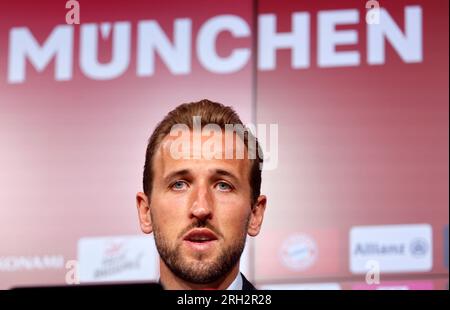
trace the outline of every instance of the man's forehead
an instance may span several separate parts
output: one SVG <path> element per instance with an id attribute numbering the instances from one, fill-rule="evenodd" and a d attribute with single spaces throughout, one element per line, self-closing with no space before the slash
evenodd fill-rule
<path id="1" fill-rule="evenodd" d="M 247 172 L 250 165 L 250 161 L 247 157 L 247 151 L 244 145 L 241 153 L 243 156 L 236 158 L 236 143 L 225 143 L 225 136 L 200 136 L 198 140 L 194 141 L 193 134 L 181 136 L 173 136 L 167 135 L 161 142 L 155 155 L 155 168 L 161 167 L 163 172 L 169 168 L 174 170 L 179 168 L 188 167 L 195 167 L 199 168 L 198 166 L 211 170 L 220 168 Z M 235 142 L 241 139 L 237 138 Z"/>

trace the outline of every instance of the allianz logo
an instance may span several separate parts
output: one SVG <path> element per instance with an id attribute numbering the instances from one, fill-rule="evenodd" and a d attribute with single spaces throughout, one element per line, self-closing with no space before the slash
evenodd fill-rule
<path id="1" fill-rule="evenodd" d="M 422 238 L 416 238 L 407 243 L 381 243 L 373 242 L 361 243 L 357 243 L 354 248 L 353 254 L 356 256 L 371 256 L 375 255 L 380 256 L 401 256 L 410 255 L 416 257 L 422 257 L 427 254 L 429 250 L 429 246 L 428 241 Z"/>

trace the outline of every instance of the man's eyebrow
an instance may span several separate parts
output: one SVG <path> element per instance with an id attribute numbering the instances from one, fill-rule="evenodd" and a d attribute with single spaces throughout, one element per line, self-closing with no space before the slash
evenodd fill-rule
<path id="1" fill-rule="evenodd" d="M 232 173 L 228 171 L 221 169 L 215 169 L 214 172 L 215 175 L 226 176 L 232 178 L 234 182 L 239 183 L 239 178 Z"/>
<path id="2" fill-rule="evenodd" d="M 168 174 L 167 176 L 163 177 L 164 182 L 168 183 L 169 182 L 173 179 L 179 177 L 185 177 L 191 174 L 190 170 L 188 169 L 182 169 L 180 170 L 174 171 Z"/>
<path id="3" fill-rule="evenodd" d="M 167 183 L 176 178 L 181 178 L 191 176 L 191 170 L 189 169 L 180 169 L 182 170 L 177 170 L 170 173 L 167 176 L 163 177 L 164 182 Z M 239 183 L 240 181 L 238 177 L 231 172 L 228 171 L 223 169 L 215 169 L 213 170 L 212 171 L 212 175 L 219 176 L 223 176 L 231 178 L 235 183 Z"/>

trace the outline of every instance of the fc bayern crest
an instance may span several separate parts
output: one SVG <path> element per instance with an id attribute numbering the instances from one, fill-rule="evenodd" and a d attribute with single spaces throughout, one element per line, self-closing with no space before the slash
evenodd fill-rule
<path id="1" fill-rule="evenodd" d="M 292 236 L 285 240 L 281 247 L 280 254 L 283 265 L 292 270 L 299 271 L 305 270 L 315 263 L 318 253 L 316 242 L 310 237 L 304 234 L 298 234 Z"/>

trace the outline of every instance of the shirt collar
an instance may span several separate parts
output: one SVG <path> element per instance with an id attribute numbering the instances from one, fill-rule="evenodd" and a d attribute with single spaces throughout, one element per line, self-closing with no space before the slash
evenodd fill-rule
<path id="1" fill-rule="evenodd" d="M 242 290 L 243 284 L 242 276 L 240 272 L 239 272 L 234 280 L 226 290 Z"/>

